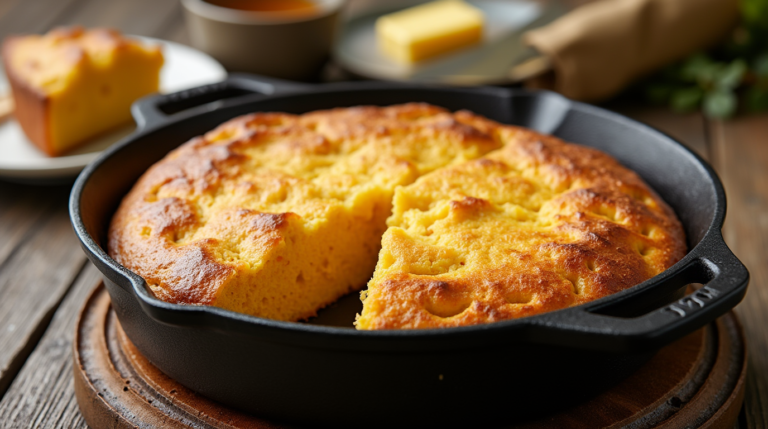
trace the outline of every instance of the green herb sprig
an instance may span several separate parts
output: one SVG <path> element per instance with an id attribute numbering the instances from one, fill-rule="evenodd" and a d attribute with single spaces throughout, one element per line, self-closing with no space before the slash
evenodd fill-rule
<path id="1" fill-rule="evenodd" d="M 768 110 L 768 0 L 740 0 L 741 21 L 726 42 L 710 51 L 697 53 L 680 62 L 667 67 L 648 80 L 642 87 L 646 97 L 651 102 L 669 105 L 675 110 L 685 112 L 700 108 L 706 116 L 713 118 L 726 118 L 732 116 L 740 106 L 749 111 L 759 111 Z"/>

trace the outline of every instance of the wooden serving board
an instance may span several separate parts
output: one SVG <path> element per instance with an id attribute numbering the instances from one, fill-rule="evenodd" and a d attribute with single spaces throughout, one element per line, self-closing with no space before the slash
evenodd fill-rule
<path id="1" fill-rule="evenodd" d="M 746 371 L 745 348 L 742 330 L 734 314 L 729 313 L 708 326 L 661 350 L 642 368 L 614 388 L 569 409 L 538 420 L 509 425 L 509 428 L 631 428 L 635 429 L 654 428 L 733 428 L 743 403 Z M 228 408 L 205 398 L 182 386 L 162 373 L 140 354 L 121 329 L 105 289 L 101 284 L 91 294 L 80 314 L 74 344 L 75 391 L 81 412 L 92 428 L 255 428 L 259 429 L 296 427 L 251 416 Z"/>

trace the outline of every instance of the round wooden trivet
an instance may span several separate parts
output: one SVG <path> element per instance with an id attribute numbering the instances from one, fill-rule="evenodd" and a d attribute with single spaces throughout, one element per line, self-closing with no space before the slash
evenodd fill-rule
<path id="1" fill-rule="evenodd" d="M 734 314 L 729 313 L 708 326 L 661 350 L 644 367 L 614 388 L 577 406 L 538 420 L 509 426 L 528 429 L 541 428 L 733 428 L 743 401 L 746 369 L 743 333 Z M 275 422 L 271 422 L 230 409 L 196 394 L 163 374 L 142 356 L 124 334 L 110 305 L 110 298 L 101 284 L 87 300 L 80 314 L 74 345 L 75 393 L 84 418 L 92 428 L 281 428 L 296 427 Z"/>

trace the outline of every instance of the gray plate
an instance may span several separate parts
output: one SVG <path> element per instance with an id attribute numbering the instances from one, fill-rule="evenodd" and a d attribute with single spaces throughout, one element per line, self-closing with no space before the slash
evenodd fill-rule
<path id="1" fill-rule="evenodd" d="M 486 20 L 483 43 L 414 65 L 404 65 L 391 60 L 380 52 L 377 45 L 375 30 L 376 18 L 403 8 L 402 2 L 398 2 L 399 8 L 389 5 L 389 9 L 372 11 L 350 19 L 345 23 L 338 41 L 334 49 L 334 57 L 338 64 L 351 72 L 364 77 L 385 80 L 446 83 L 460 85 L 501 84 L 513 82 L 512 70 L 515 66 L 536 56 L 536 52 L 523 43 L 522 36 L 527 30 L 545 25 L 566 13 L 568 9 L 560 0 L 468 0 L 467 2 L 483 10 Z M 411 5 L 424 2 L 414 0 Z"/>

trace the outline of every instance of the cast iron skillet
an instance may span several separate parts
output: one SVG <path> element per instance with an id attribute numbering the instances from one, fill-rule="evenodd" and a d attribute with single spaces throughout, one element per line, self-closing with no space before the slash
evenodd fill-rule
<path id="1" fill-rule="evenodd" d="M 731 309 L 743 298 L 748 282 L 748 271 L 726 246 L 721 235 L 726 205 L 723 187 L 710 166 L 672 138 L 640 123 L 596 107 L 574 102 L 552 93 L 496 88 L 452 88 L 364 82 L 306 86 L 253 76 L 233 75 L 226 82 L 140 100 L 133 108 L 139 131 L 111 148 L 82 172 L 73 188 L 70 204 L 71 221 L 88 257 L 101 271 L 122 327 L 141 352 L 161 370 L 188 387 L 218 401 L 265 417 L 292 422 L 349 427 L 455 426 L 503 424 L 580 400 L 631 373 L 659 348 L 699 328 Z M 116 206 L 140 175 L 173 148 L 233 117 L 255 111 L 281 111 L 299 113 L 326 108 L 366 104 L 385 105 L 421 100 L 451 109 L 467 109 L 500 122 L 521 125 L 606 151 L 640 174 L 674 209 L 685 226 L 690 251 L 681 261 L 658 276 L 625 291 L 585 305 L 531 317 L 485 325 L 437 330 L 370 331 L 267 320 L 213 308 L 170 304 L 154 298 L 143 279 L 115 262 L 104 250 L 107 227 Z M 681 297 L 688 283 L 707 284 L 695 294 Z"/>

